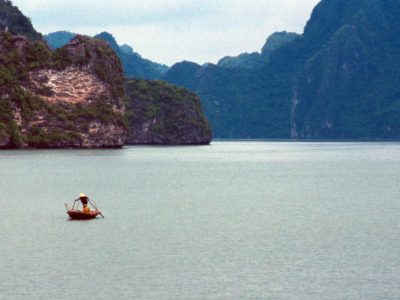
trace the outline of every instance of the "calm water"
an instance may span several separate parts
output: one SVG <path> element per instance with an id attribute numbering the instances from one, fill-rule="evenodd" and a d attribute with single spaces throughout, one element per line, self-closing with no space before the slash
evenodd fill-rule
<path id="1" fill-rule="evenodd" d="M 209 147 L 137 147 L 120 150 L 80 151 L 0 151 L 0 299 L 400 299 L 400 143 L 297 143 L 217 142 Z M 106 218 L 87 222 L 68 221 L 63 202 L 69 202 L 83 191 L 95 199 Z"/>

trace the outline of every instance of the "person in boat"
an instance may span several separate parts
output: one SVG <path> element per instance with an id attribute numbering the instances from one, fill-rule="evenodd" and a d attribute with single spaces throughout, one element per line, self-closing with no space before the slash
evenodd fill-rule
<path id="1" fill-rule="evenodd" d="M 90 208 L 88 206 L 88 202 L 89 198 L 83 193 L 81 193 L 79 197 L 75 202 L 77 201 L 81 201 L 83 208 L 82 212 L 83 211 L 85 213 L 90 213 Z"/>

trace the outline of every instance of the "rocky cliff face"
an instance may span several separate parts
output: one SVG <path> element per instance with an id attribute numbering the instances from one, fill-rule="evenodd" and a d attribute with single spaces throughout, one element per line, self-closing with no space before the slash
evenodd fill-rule
<path id="1" fill-rule="evenodd" d="M 305 30 L 303 40 L 319 46 L 301 67 L 293 88 L 291 137 L 296 138 L 328 139 L 332 138 L 355 139 L 400 139 L 400 120 L 399 97 L 400 89 L 398 84 L 400 64 L 400 30 L 398 18 L 400 11 L 400 1 L 367 0 L 340 0 L 332 1 L 324 0 L 315 9 L 312 17 Z"/>
<path id="2" fill-rule="evenodd" d="M 293 42 L 299 36 L 288 33 L 277 33 L 267 40 L 264 50 L 264 54 L 259 53 L 255 56 L 262 57 L 262 61 L 253 61 L 250 65 L 245 54 L 243 61 L 241 56 L 230 59 L 231 63 L 235 61 L 236 65 L 230 64 L 231 67 L 209 64 L 201 66 L 190 62 L 184 62 L 176 64 L 168 71 L 164 79 L 169 82 L 187 88 L 200 96 L 207 117 L 213 125 L 214 138 L 231 139 L 263 139 L 268 138 L 275 139 L 290 138 L 290 112 L 289 93 L 291 89 L 291 79 L 286 75 L 288 67 L 293 67 L 284 61 L 276 67 L 270 67 L 271 56 L 289 43 Z"/>
<path id="3" fill-rule="evenodd" d="M 200 100 L 198 96 L 184 89 L 160 81 L 128 80 L 126 84 L 127 102 L 127 116 L 130 132 L 127 140 L 127 144 L 147 144 L 190 145 L 209 144 L 211 141 L 211 127 L 204 115 L 202 111 Z"/>
<path id="4" fill-rule="evenodd" d="M 35 147 L 58 148 L 64 147 L 85 148 L 122 147 L 125 141 L 127 132 L 124 117 L 125 108 L 124 103 L 124 81 L 122 67 L 117 57 L 105 42 L 100 41 L 81 36 L 77 36 L 66 46 L 53 53 L 43 41 L 30 41 L 20 36 L 15 36 L 2 32 L 0 38 L 0 148 L 14 148 Z"/>
<path id="5" fill-rule="evenodd" d="M 231 69 L 212 66 L 200 66 L 183 63 L 173 66 L 167 73 L 165 79 L 172 83 L 184 86 L 198 93 L 202 99 L 207 116 L 212 122 L 216 138 L 223 138 L 364 139 L 400 139 L 400 87 L 399 83 L 400 55 L 400 0 L 323 0 L 316 6 L 302 36 L 277 34 L 270 38 L 261 54 L 268 55 L 268 60 L 260 69 L 239 68 Z"/>

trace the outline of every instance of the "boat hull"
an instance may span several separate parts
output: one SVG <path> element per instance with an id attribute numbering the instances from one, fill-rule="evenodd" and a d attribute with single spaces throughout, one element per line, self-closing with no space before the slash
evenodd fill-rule
<path id="1" fill-rule="evenodd" d="M 92 211 L 89 213 L 85 213 L 81 211 L 72 210 L 68 210 L 67 213 L 69 216 L 71 220 L 87 220 L 94 219 L 101 213 L 98 211 Z"/>

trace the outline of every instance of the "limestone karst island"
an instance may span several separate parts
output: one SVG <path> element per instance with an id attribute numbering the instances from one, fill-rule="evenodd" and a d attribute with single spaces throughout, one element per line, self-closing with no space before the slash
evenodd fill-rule
<path id="1" fill-rule="evenodd" d="M 10 1 L 0 0 L 0 148 L 119 148 L 126 144 L 153 144 L 178 145 L 209 144 L 211 140 L 211 126 L 204 115 L 199 98 L 194 94 L 184 89 L 162 82 L 125 78 L 123 67 L 119 58 L 108 42 L 103 39 L 77 35 L 64 46 L 53 50 L 33 27 L 30 21 Z"/>

